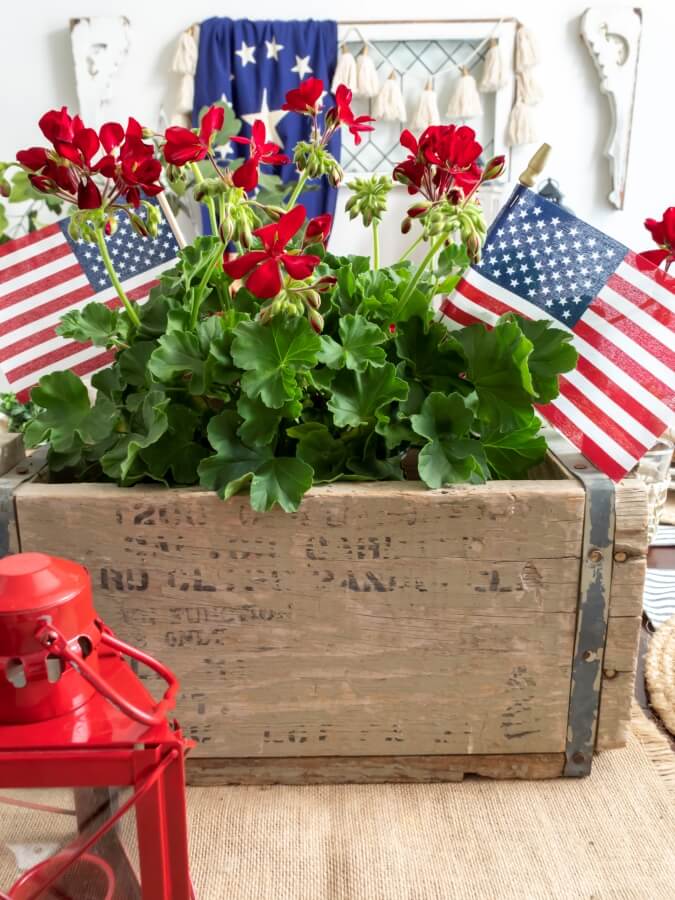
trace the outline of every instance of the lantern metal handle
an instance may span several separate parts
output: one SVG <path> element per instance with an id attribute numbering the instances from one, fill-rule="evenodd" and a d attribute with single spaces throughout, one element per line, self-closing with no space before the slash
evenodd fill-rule
<path id="1" fill-rule="evenodd" d="M 70 662 L 89 683 L 112 704 L 129 717 L 149 727 L 160 724 L 164 719 L 168 710 L 173 707 L 179 684 L 173 672 L 153 657 L 117 638 L 103 622 L 96 620 L 101 630 L 101 643 L 143 664 L 158 674 L 168 685 L 165 694 L 150 713 L 138 707 L 129 701 L 110 685 L 87 663 L 85 658 L 73 650 L 62 633 L 54 626 L 46 622 L 37 629 L 36 636 L 42 643 L 49 647 L 51 653 L 55 654 Z"/>

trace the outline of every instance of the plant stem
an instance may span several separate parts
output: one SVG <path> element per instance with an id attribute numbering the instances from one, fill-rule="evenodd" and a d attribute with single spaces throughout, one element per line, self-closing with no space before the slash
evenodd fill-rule
<path id="1" fill-rule="evenodd" d="M 445 231 L 430 248 L 412 277 L 404 294 L 399 303 L 399 309 L 403 309 L 407 301 L 412 294 L 425 271 L 443 245 L 447 238 Z"/>
<path id="2" fill-rule="evenodd" d="M 377 219 L 373 219 L 372 225 L 373 243 L 373 269 L 375 270 L 379 269 L 379 236 L 378 231 L 379 223 Z"/>
<path id="3" fill-rule="evenodd" d="M 404 261 L 422 241 L 424 236 L 423 231 L 418 237 L 408 248 L 404 254 L 400 257 L 400 261 Z"/>
<path id="4" fill-rule="evenodd" d="M 114 269 L 105 240 L 102 228 L 98 228 L 95 232 L 98 246 L 104 265 L 118 296 L 125 308 L 130 319 L 136 328 L 140 327 L 141 322 L 137 312 L 132 303 L 127 296 L 119 279 Z"/>
<path id="5" fill-rule="evenodd" d="M 190 316 L 190 328 L 195 328 L 197 323 L 200 308 L 203 301 L 203 294 L 210 278 L 216 266 L 222 255 L 222 247 L 218 245 L 207 266 L 200 282 L 194 296 Z"/>
<path id="6" fill-rule="evenodd" d="M 216 217 L 215 206 L 212 197 L 208 196 L 204 199 L 208 209 L 211 228 L 214 235 L 218 235 L 218 225 Z M 196 182 L 200 183 L 204 181 L 204 177 L 196 163 L 191 163 L 191 168 L 195 178 Z"/>
<path id="7" fill-rule="evenodd" d="M 285 207 L 288 212 L 295 204 L 303 189 L 308 179 L 307 172 L 302 172 Z"/>

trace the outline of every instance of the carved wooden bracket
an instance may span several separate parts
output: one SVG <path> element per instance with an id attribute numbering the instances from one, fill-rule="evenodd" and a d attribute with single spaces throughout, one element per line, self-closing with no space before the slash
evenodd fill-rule
<path id="1" fill-rule="evenodd" d="M 642 12 L 640 8 L 616 7 L 592 7 L 586 10 L 581 19 L 581 34 L 599 74 L 601 91 L 608 96 L 612 118 L 612 125 L 605 151 L 610 163 L 612 186 L 608 199 L 617 209 L 623 209 L 624 204 L 633 115 L 642 24 Z"/>
<path id="2" fill-rule="evenodd" d="M 71 37 L 80 114 L 88 126 L 97 128 L 109 118 L 107 110 L 113 96 L 114 81 L 120 67 L 127 60 L 130 44 L 130 22 L 125 16 L 98 16 L 70 20 Z"/>

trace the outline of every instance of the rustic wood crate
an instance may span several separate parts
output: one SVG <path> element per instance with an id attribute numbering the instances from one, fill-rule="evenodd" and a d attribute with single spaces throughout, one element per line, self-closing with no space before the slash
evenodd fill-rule
<path id="1" fill-rule="evenodd" d="M 44 551 L 78 560 L 90 570 L 99 614 L 121 637 L 159 657 L 176 671 L 183 687 L 176 712 L 185 732 L 198 743 L 188 762 L 192 783 L 417 780 L 456 780 L 468 772 L 500 777 L 552 777 L 564 768 L 580 577 L 585 495 L 580 482 L 552 466 L 547 479 L 430 490 L 415 482 L 338 484 L 313 488 L 296 514 L 254 514 L 245 496 L 225 502 L 201 490 L 139 486 L 125 490 L 109 484 L 47 484 L 10 473 L 16 520 L 15 549 Z M 630 715 L 645 566 L 646 503 L 642 484 L 630 479 L 617 486 L 614 557 L 596 747 L 601 750 L 623 746 Z"/>

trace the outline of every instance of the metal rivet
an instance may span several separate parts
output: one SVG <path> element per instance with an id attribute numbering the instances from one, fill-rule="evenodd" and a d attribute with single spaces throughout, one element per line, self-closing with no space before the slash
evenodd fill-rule
<path id="1" fill-rule="evenodd" d="M 617 562 L 622 563 L 626 561 L 628 557 L 627 553 L 623 551 L 619 551 L 614 554 L 614 560 Z"/>
<path id="2" fill-rule="evenodd" d="M 616 677 L 618 673 L 616 669 L 610 669 L 603 669 L 603 675 L 606 679 L 611 680 Z"/>
<path id="3" fill-rule="evenodd" d="M 590 650 L 586 650 L 582 655 L 583 660 L 585 661 L 589 661 L 594 655 L 592 651 Z"/>
<path id="4" fill-rule="evenodd" d="M 29 470 L 30 469 L 26 466 L 18 466 L 16 469 L 17 474 L 28 474 Z"/>
<path id="5" fill-rule="evenodd" d="M 584 470 L 588 468 L 589 467 L 585 464 L 581 463 L 574 464 L 574 469 L 579 470 Z"/>
<path id="6" fill-rule="evenodd" d="M 583 753 L 582 753 L 578 751 L 573 754 L 572 759 L 573 762 L 579 764 L 583 763 L 585 761 L 585 757 Z"/>
<path id="7" fill-rule="evenodd" d="M 598 562 L 602 560 L 603 556 L 602 552 L 597 549 L 592 549 L 588 555 L 590 560 L 594 562 Z"/>

